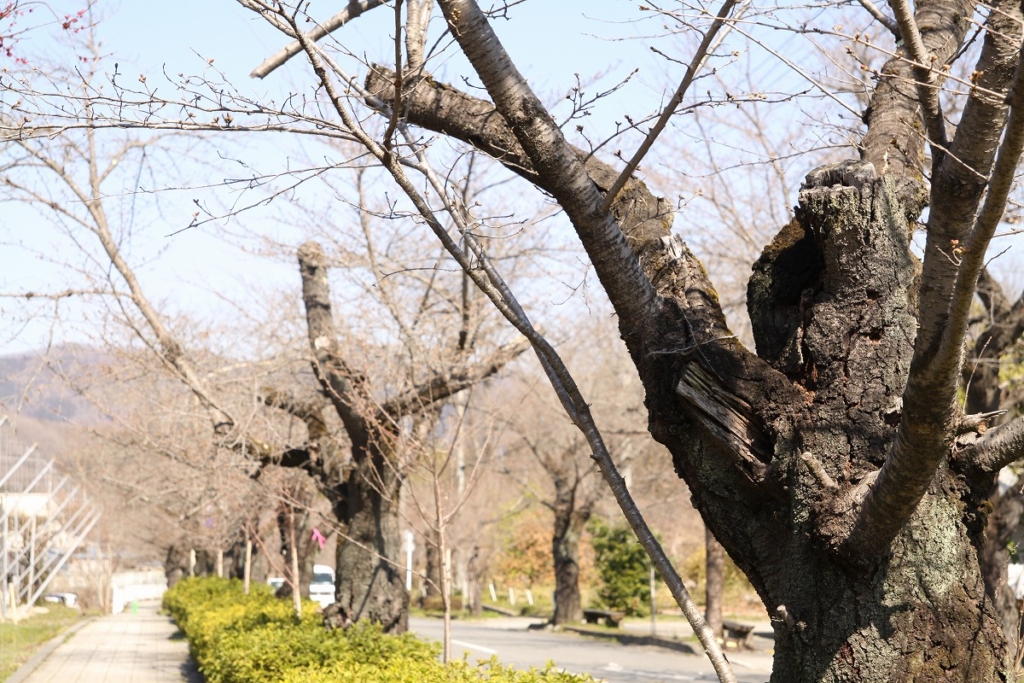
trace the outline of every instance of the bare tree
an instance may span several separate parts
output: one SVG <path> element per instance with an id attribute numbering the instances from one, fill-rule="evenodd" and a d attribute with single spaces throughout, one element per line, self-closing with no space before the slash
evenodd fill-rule
<path id="1" fill-rule="evenodd" d="M 727 0 L 705 28 L 677 90 L 622 172 L 571 145 L 504 48 L 487 16 L 473 0 L 438 0 L 447 30 L 487 92 L 489 102 L 428 78 L 418 78 L 416 60 L 399 56 L 392 68 L 372 68 L 366 89 L 337 63 L 303 27 L 305 5 L 241 0 L 300 46 L 333 122 L 301 120 L 298 125 L 358 141 L 400 186 L 410 205 L 503 315 L 531 341 L 569 417 L 580 427 L 617 501 L 692 623 L 723 680 L 734 680 L 709 631 L 623 484 L 582 393 L 549 341 L 538 333 L 475 235 L 480 221 L 449 192 L 410 126 L 418 126 L 475 147 L 550 195 L 566 214 L 616 314 L 619 329 L 646 390 L 651 434 L 667 447 L 708 527 L 750 579 L 774 621 L 776 681 L 1007 680 L 1013 653 L 986 589 L 978 550 L 984 541 L 986 499 L 998 470 L 1024 453 L 1024 417 L 987 429 L 984 415 L 966 415 L 959 401 L 964 352 L 977 286 L 1014 182 L 1024 140 L 1024 69 L 1020 68 L 1021 12 L 1017 5 L 922 0 L 915 7 L 893 0 L 890 17 L 876 6 L 863 17 L 889 31 L 876 40 L 813 19 L 781 27 L 835 38 L 839 45 L 869 47 L 885 57 L 883 66 L 861 85 L 869 107 L 858 112 L 828 84 L 807 76 L 818 94 L 855 115 L 856 158 L 810 170 L 801 188 L 796 212 L 761 254 L 748 285 L 748 307 L 756 352 L 744 347 L 728 327 L 710 276 L 680 237 L 670 234 L 671 210 L 649 190 L 635 169 L 657 142 L 737 5 Z M 351 94 L 382 115 L 383 133 L 362 127 Z M 240 113 L 243 108 L 207 95 L 190 105 Z M 919 262 L 910 244 L 925 205 L 923 261 Z M 159 97 L 121 90 L 111 100 L 152 105 Z M 659 16 L 690 27 L 695 20 L 684 8 Z M 53 134 L 84 123 L 67 119 L 37 127 Z M 185 126 L 181 121 L 119 123 L 114 117 L 103 125 Z M 775 50 L 776 58 L 799 74 L 807 75 L 795 61 Z"/>
<path id="2" fill-rule="evenodd" d="M 458 304 L 456 353 L 434 354 L 436 363 L 427 364 L 431 339 L 416 337 L 415 324 L 404 327 L 389 283 L 378 287 L 385 310 L 397 319 L 405 349 L 411 354 L 409 383 L 394 382 L 374 394 L 367 371 L 356 371 L 342 352 L 329 298 L 326 257 L 318 244 L 308 243 L 299 250 L 309 354 L 319 392 L 308 398 L 310 386 L 276 386 L 268 375 L 259 396 L 268 413 L 284 415 L 305 425 L 308 438 L 297 443 L 279 437 L 274 415 L 259 414 L 252 406 L 252 392 L 240 395 L 223 391 L 214 380 L 231 374 L 231 362 L 214 372 L 203 371 L 201 350 L 149 299 L 125 249 L 133 224 L 118 226 L 109 213 L 110 197 L 121 195 L 125 188 L 115 191 L 120 166 L 131 157 L 154 151 L 160 141 L 151 137 L 119 136 L 108 150 L 95 125 L 56 139 L 9 139 L 5 183 L 9 195 L 56 217 L 68 237 L 85 253 L 102 275 L 89 293 L 106 297 L 115 320 L 128 332 L 129 342 L 142 343 L 192 396 L 211 427 L 212 453 L 233 457 L 256 478 L 266 466 L 294 467 L 309 474 L 329 501 L 345 536 L 337 555 L 337 600 L 326 618 L 331 625 L 347 625 L 364 617 L 398 633 L 406 629 L 408 598 L 398 568 L 398 512 L 402 468 L 401 435 L 407 419 L 497 373 L 529 346 L 524 342 L 511 343 L 488 352 L 479 341 L 484 320 L 468 292 Z M 86 119 L 99 120 L 102 105 L 92 84 L 100 72 L 99 48 L 91 33 L 84 43 L 95 57 L 81 74 L 84 96 L 74 98 Z M 295 556 L 297 542 L 309 546 L 304 529 L 296 529 L 296 505 L 287 502 L 280 522 L 286 550 Z M 360 202 L 357 214 L 367 241 L 368 264 L 374 278 L 388 278 L 385 264 L 375 257 L 367 218 L 371 211 Z M 430 310 L 442 294 L 435 277 L 423 283 L 414 316 L 439 320 Z M 352 456 L 346 458 L 334 425 L 323 413 L 332 406 Z M 303 552 L 302 570 L 291 581 L 302 592 L 309 569 L 308 554 Z M 55 82 L 68 76 L 58 71 Z M 5 124 L 16 125 L 5 113 Z"/>
<path id="3" fill-rule="evenodd" d="M 667 225 L 631 222 L 627 207 L 614 211 L 619 182 L 602 182 L 569 144 L 517 70 L 479 6 L 470 0 L 438 2 L 452 33 L 492 100 L 485 102 L 426 80 L 405 91 L 400 74 L 380 74 L 369 90 L 401 105 L 407 120 L 475 145 L 552 194 L 571 221 L 618 316 L 621 333 L 646 385 L 652 434 L 669 448 L 711 530 L 751 579 L 776 622 L 775 680 L 883 680 L 937 677 L 948 666 L 964 681 L 1005 677 L 1011 651 L 984 588 L 976 547 L 984 533 L 975 511 L 999 467 L 1019 457 L 1024 422 L 1016 420 L 979 435 L 978 420 L 965 419 L 956 398 L 974 288 L 1008 195 L 1024 141 L 1023 88 L 1014 87 L 1020 44 L 1019 8 L 999 5 L 981 20 L 988 30 L 955 134 L 950 141 L 938 95 L 948 74 L 941 66 L 960 58 L 974 6 L 942 2 L 892 5 L 904 48 L 892 52 L 872 91 L 859 160 L 818 168 L 804 182 L 798 212 L 756 263 L 748 296 L 757 356 L 740 345 L 727 327 L 706 272 Z M 913 222 L 929 203 L 923 266 L 918 270 L 910 245 Z M 329 80 L 317 50 L 295 30 L 323 84 Z M 931 185 L 922 183 L 925 142 L 931 143 Z M 388 139 L 378 157 L 400 182 L 404 174 L 389 163 Z M 256 8 L 272 18 L 286 16 L 270 5 Z M 656 212 L 659 203 L 651 197 L 641 208 Z"/>
<path id="4" fill-rule="evenodd" d="M 369 375 L 353 367 L 343 354 L 333 316 L 327 273 L 328 263 L 321 246 L 309 241 L 298 250 L 310 349 L 315 374 L 324 396 L 339 418 L 350 445 L 350 461 L 343 467 L 335 440 L 327 433 L 323 402 L 303 403 L 279 393 L 268 394 L 267 402 L 305 421 L 310 438 L 304 446 L 264 458 L 265 463 L 305 469 L 314 476 L 346 531 L 337 553 L 336 602 L 328 608 L 325 618 L 332 625 L 345 626 L 363 618 L 382 624 L 387 631 L 405 631 L 409 598 L 400 569 L 399 499 L 407 460 L 402 441 L 403 428 L 408 419 L 491 376 L 526 348 L 522 342 L 502 347 L 484 359 L 452 365 L 381 402 L 373 392 Z"/>
<path id="5" fill-rule="evenodd" d="M 586 461 L 585 444 L 580 437 L 571 438 L 566 446 L 549 442 L 542 444 L 524 436 L 528 448 L 538 460 L 554 487 L 553 499 L 540 501 L 553 513 L 552 544 L 552 556 L 555 580 L 553 625 L 580 621 L 582 617 L 582 606 L 579 587 L 579 563 L 580 541 L 585 527 L 600 497 L 596 469 L 592 463 Z"/>

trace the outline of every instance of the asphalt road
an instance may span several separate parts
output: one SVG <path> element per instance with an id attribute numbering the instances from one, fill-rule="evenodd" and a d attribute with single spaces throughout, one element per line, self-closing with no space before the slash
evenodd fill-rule
<path id="1" fill-rule="evenodd" d="M 677 681 L 713 681 L 718 680 L 705 656 L 686 654 L 661 647 L 628 645 L 570 634 L 545 631 L 527 631 L 521 620 L 511 620 L 503 626 L 502 620 L 487 620 L 483 622 L 452 622 L 452 655 L 460 656 L 466 652 L 470 660 L 488 659 L 495 654 L 503 664 L 511 664 L 519 668 L 542 667 L 551 659 L 558 667 L 573 673 L 587 673 L 611 683 L 669 683 Z M 770 656 L 729 654 L 740 683 L 764 683 L 770 677 Z M 441 619 L 423 618 L 410 618 L 410 629 L 423 637 L 440 641 L 443 631 Z"/>

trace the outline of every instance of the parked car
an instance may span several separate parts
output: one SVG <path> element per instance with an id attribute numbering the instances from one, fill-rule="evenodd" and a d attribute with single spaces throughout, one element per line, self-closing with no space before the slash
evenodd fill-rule
<path id="1" fill-rule="evenodd" d="M 310 586 L 310 598 L 320 604 L 321 608 L 325 608 L 329 605 L 335 602 L 335 572 L 330 566 L 324 565 L 314 565 L 313 577 Z"/>
<path id="2" fill-rule="evenodd" d="M 64 592 L 66 593 L 52 593 L 44 595 L 41 599 L 45 602 L 63 605 L 70 608 L 78 608 L 78 596 L 74 593 Z"/>
<path id="3" fill-rule="evenodd" d="M 281 577 L 269 577 L 267 580 L 267 584 L 269 585 L 276 591 L 282 587 L 285 583 L 285 579 Z"/>

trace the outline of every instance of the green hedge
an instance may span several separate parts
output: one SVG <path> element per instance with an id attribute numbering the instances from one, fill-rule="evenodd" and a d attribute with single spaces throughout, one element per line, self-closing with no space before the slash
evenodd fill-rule
<path id="1" fill-rule="evenodd" d="M 306 602 L 301 620 L 295 617 L 290 601 L 276 599 L 268 586 L 255 586 L 248 597 L 242 593 L 241 582 L 235 579 L 191 578 L 183 580 L 165 594 L 164 605 L 186 636 L 192 654 L 208 683 L 588 683 L 594 679 L 556 671 L 550 664 L 545 670 L 516 671 L 493 660 L 476 665 L 462 660 L 443 665 L 438 661 L 439 645 L 419 640 L 411 634 L 396 636 L 384 634 L 375 626 L 360 623 L 345 631 L 325 631 L 314 603 Z"/>

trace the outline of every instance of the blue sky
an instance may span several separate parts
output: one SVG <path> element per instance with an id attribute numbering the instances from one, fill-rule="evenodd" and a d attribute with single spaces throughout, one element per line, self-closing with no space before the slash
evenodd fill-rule
<path id="1" fill-rule="evenodd" d="M 663 22 L 637 10 L 633 0 L 530 0 L 509 10 L 510 21 L 495 20 L 495 28 L 519 67 L 539 94 L 550 102 L 559 102 L 580 75 L 591 91 L 617 83 L 638 68 L 627 86 L 601 102 L 584 124 L 596 140 L 610 133 L 627 112 L 635 118 L 655 110 L 674 86 L 681 70 L 650 51 L 651 36 L 663 33 Z M 213 225 L 179 232 L 191 216 L 195 191 L 161 193 L 158 204 L 142 204 L 133 224 L 132 254 L 146 291 L 170 314 L 180 312 L 209 319 L 234 315 L 237 309 L 257 305 L 269 292 L 297 290 L 298 278 L 290 259 L 277 262 L 251 252 L 261 246 L 244 235 L 273 235 L 280 241 L 300 241 L 302 232 L 279 224 L 280 213 L 273 209 L 248 212 L 226 227 Z M 104 18 L 99 29 L 104 48 L 130 80 L 140 73 L 158 81 L 162 70 L 172 75 L 199 73 L 210 59 L 238 89 L 265 98 L 303 91 L 310 77 L 306 63 L 300 56 L 262 82 L 247 77 L 252 68 L 287 42 L 263 21 L 231 0 L 159 2 L 152 0 L 99 0 L 95 11 Z M 7 204 L 0 213 L 0 257 L 0 291 L 50 291 L 74 285 L 74 274 L 53 264 L 75 260 L 75 247 L 33 214 Z M 340 30 L 335 36 L 348 50 L 371 61 L 393 61 L 393 11 L 380 7 Z M 309 151 L 296 140 L 263 136 L 205 150 L 241 158 L 260 169 L 276 169 Z M 794 91 L 807 85 L 780 63 L 753 48 L 740 66 L 759 87 Z M 47 341 L 50 328 L 43 314 L 23 328 L 7 320 L 0 328 L 0 355 L 39 348 Z M 814 99 L 772 120 L 772 126 L 790 126 L 810 140 L 818 133 Z M 27 34 L 19 48 L 27 55 L 59 54 L 59 32 L 44 29 Z M 454 49 L 430 66 L 438 77 L 469 88 L 451 75 L 465 70 Z M 774 47 L 797 61 L 810 47 L 793 33 L 778 33 Z M 182 175 L 212 183 L 235 170 L 229 163 L 211 177 L 207 168 L 179 159 Z M 310 5 L 311 14 L 324 18 L 338 9 L 338 0 L 317 0 Z M 682 40 L 658 40 L 659 47 L 677 58 L 687 58 Z M 58 0 L 50 4 L 59 15 L 75 13 L 81 1 Z M 790 161 L 796 178 L 809 170 L 802 158 Z M 1005 272 L 1013 271 L 1013 254 L 996 263 Z M 78 333 L 72 326 L 63 330 L 64 339 L 75 340 Z M 521 182 L 512 188 L 525 196 L 531 192 Z M 677 192 L 690 192 L 700 184 L 695 181 Z M 627 153 L 634 147 L 627 139 L 622 146 Z M 778 201 L 794 203 L 796 197 L 780 197 Z M 229 202 L 231 194 L 221 191 L 222 201 Z M 80 319 L 88 313 L 82 308 L 75 313 Z M 10 305 L 0 301 L 0 312 Z M 721 137 L 713 143 L 728 145 Z M 10 247 L 21 242 L 28 248 Z"/>
<path id="2" fill-rule="evenodd" d="M 141 0 L 116 2 L 100 0 L 94 9 L 102 19 L 99 32 L 104 49 L 126 77 L 134 79 L 135 73 L 153 75 L 200 72 L 208 59 L 238 88 L 263 97 L 281 97 L 289 91 L 301 91 L 310 74 L 301 56 L 263 81 L 248 78 L 253 67 L 285 44 L 278 32 L 231 0 L 160 2 Z M 649 29 L 651 22 L 639 23 L 634 3 L 621 0 L 543 2 L 532 0 L 510 10 L 511 21 L 496 21 L 497 30 L 535 89 L 555 102 L 575 83 L 575 72 L 585 79 L 591 78 L 596 54 L 605 71 L 598 75 L 601 83 L 617 82 L 639 65 L 640 71 L 626 88 L 597 112 L 587 125 L 612 127 L 623 111 L 635 113 L 645 100 L 647 110 L 656 107 L 666 86 L 665 71 L 642 41 L 619 40 Z M 290 263 L 273 263 L 239 248 L 240 239 L 226 239 L 217 225 L 171 234 L 187 222 L 192 208 L 188 193 L 168 193 L 160 199 L 160 212 L 140 216 L 132 237 L 138 272 L 148 293 L 168 310 L 209 317 L 230 314 L 234 302 L 244 306 L 254 286 L 270 289 L 295 287 L 298 279 Z M 51 291 L 73 285 L 75 279 L 44 259 L 75 261 L 74 246 L 26 210 L 8 205 L 0 218 L 0 234 L 7 245 L 22 243 L 27 249 L 7 248 L 0 250 L 0 291 Z M 393 60 L 393 11 L 380 7 L 340 30 L 335 36 L 351 51 L 372 60 Z M 23 328 L 0 333 L 0 355 L 38 348 L 47 341 L 50 330 L 45 313 Z M 243 148 L 256 142 L 260 147 L 244 149 L 247 161 L 263 162 L 268 168 L 297 153 L 292 141 L 279 138 L 245 142 Z M 18 48 L 24 56 L 59 54 L 60 31 L 44 29 L 27 33 Z M 273 212 L 249 212 L 231 227 L 231 234 L 278 232 Z M 325 17 L 337 10 L 338 2 L 313 2 L 310 13 Z M 61 1 L 50 4 L 58 15 L 73 14 L 82 3 Z M 432 68 L 442 75 L 453 66 L 446 55 Z M 63 335 L 74 340 L 76 331 L 65 327 Z"/>

